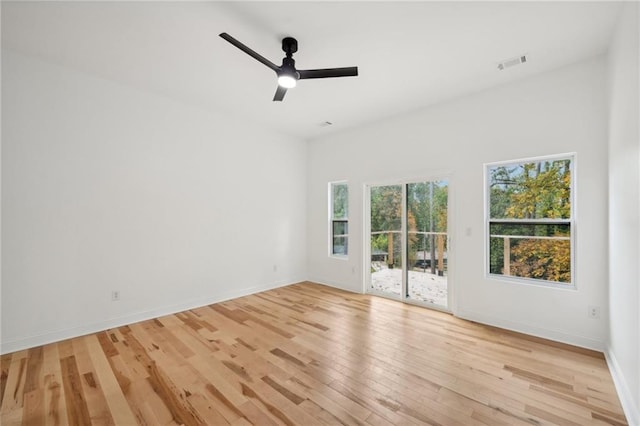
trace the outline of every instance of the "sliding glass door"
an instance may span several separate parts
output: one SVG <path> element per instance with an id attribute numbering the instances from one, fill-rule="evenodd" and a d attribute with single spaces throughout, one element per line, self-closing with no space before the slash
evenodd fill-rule
<path id="1" fill-rule="evenodd" d="M 367 291 L 372 293 L 405 301 L 409 301 L 445 309 L 449 308 L 448 273 L 448 263 L 449 241 L 447 229 L 448 219 L 449 186 L 447 180 L 441 179 L 391 185 L 369 186 L 369 215 L 368 219 L 369 241 L 368 263 L 370 271 L 367 282 Z"/>
<path id="2" fill-rule="evenodd" d="M 389 186 L 377 186 L 371 187 L 370 196 L 371 215 L 370 220 L 371 228 L 370 237 L 371 263 L 370 267 L 371 275 L 371 289 L 384 295 L 400 298 L 403 281 L 403 237 L 402 233 L 403 225 L 402 215 L 403 205 L 403 185 L 391 185 Z"/>
<path id="3" fill-rule="evenodd" d="M 448 287 L 447 283 L 448 245 L 447 223 L 448 211 L 448 183 L 445 179 L 436 181 L 420 182 L 407 184 L 407 228 L 408 262 L 407 287 L 407 298 L 445 308 L 448 308 Z"/>

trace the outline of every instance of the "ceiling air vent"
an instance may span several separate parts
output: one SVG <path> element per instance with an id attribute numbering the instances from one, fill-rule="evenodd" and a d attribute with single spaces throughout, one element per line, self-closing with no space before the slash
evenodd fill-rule
<path id="1" fill-rule="evenodd" d="M 497 66 L 499 70 L 503 70 L 526 62 L 528 60 L 527 59 L 526 55 L 521 55 L 523 56 L 520 56 L 508 59 L 501 62 Z"/>

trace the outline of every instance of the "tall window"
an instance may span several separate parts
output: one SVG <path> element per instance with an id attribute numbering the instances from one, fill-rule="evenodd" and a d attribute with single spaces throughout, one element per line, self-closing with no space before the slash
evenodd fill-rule
<path id="1" fill-rule="evenodd" d="M 487 189 L 488 270 L 491 275 L 562 287 L 573 287 L 573 237 L 574 233 L 573 172 L 575 160 L 573 155 L 524 160 L 486 165 Z"/>
<path id="2" fill-rule="evenodd" d="M 335 182 L 329 184 L 330 211 L 331 255 L 338 256 L 348 256 L 348 186 L 346 182 Z"/>

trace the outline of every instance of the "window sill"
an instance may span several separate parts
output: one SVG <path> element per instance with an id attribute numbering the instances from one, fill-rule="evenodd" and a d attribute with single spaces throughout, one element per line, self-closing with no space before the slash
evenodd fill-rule
<path id="1" fill-rule="evenodd" d="M 576 291 L 577 289 L 576 284 L 566 284 L 550 281 L 517 277 L 500 275 L 494 274 L 488 274 L 484 276 L 487 280 L 498 281 L 506 283 L 546 288 L 565 290 Z"/>
<path id="2" fill-rule="evenodd" d="M 334 254 L 330 254 L 329 257 L 330 258 L 338 260 L 344 260 L 342 261 L 348 260 L 348 255 L 342 255 Z"/>

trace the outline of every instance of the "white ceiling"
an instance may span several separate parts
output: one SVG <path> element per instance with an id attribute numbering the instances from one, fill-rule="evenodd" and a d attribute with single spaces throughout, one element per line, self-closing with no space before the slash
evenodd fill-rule
<path id="1" fill-rule="evenodd" d="M 294 2 L 2 2 L 2 47 L 37 56 L 53 62 L 210 109 L 246 117 L 247 123 L 258 123 L 305 140 L 401 114 L 479 90 L 563 66 L 607 51 L 620 4 L 605 2 Z M 217 36 L 225 31 L 279 65 L 283 56 L 281 38 L 292 35 L 300 42 L 295 64 L 302 69 L 359 66 L 359 77 L 302 81 L 287 94 L 283 103 L 272 102 L 277 80 L 273 72 Z M 528 63 L 503 71 L 497 70 L 498 61 L 527 53 Z M 320 125 L 329 120 L 333 126 Z"/>

